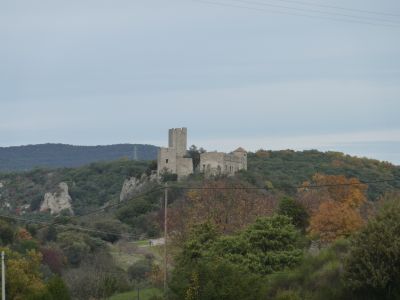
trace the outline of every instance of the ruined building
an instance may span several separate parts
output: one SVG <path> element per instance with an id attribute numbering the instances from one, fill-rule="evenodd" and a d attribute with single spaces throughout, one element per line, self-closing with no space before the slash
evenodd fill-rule
<path id="1" fill-rule="evenodd" d="M 158 155 L 158 175 L 167 172 L 178 175 L 178 178 L 182 178 L 191 174 L 195 171 L 198 171 L 204 173 L 208 176 L 223 175 L 233 175 L 238 171 L 243 169 L 247 171 L 247 153 L 243 148 L 239 148 L 231 153 L 213 152 L 209 152 L 201 153 L 200 158 L 200 163 L 197 170 L 193 170 L 193 160 L 187 154 L 187 128 L 175 128 L 169 130 L 169 144 L 168 148 L 160 148 Z"/>
<path id="2" fill-rule="evenodd" d="M 184 177 L 193 173 L 193 162 L 191 157 L 187 157 L 187 128 L 175 128 L 169 130 L 169 141 L 168 148 L 160 147 L 158 154 L 158 175 L 162 174 L 163 172 L 167 172 L 178 175 L 178 179 Z"/>

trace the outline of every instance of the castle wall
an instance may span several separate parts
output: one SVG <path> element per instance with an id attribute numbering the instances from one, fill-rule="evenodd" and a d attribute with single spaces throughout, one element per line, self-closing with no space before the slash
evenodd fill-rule
<path id="1" fill-rule="evenodd" d="M 247 169 L 247 153 L 244 149 L 240 148 L 231 153 L 238 158 L 240 163 L 240 169 L 248 170 Z"/>
<path id="2" fill-rule="evenodd" d="M 160 148 L 158 154 L 158 169 L 157 171 L 158 175 L 159 175 L 166 170 L 167 171 L 173 174 L 177 174 L 177 156 L 176 149 L 172 148 Z"/>
<path id="3" fill-rule="evenodd" d="M 202 153 L 200 156 L 200 170 L 201 172 L 206 174 L 207 175 L 219 175 L 223 173 L 224 167 L 224 155 L 226 154 L 219 152 L 205 152 L 207 153 Z"/>
<path id="4" fill-rule="evenodd" d="M 183 157 L 183 158 L 178 157 L 177 160 L 177 171 L 178 177 L 185 177 L 191 174 L 193 174 L 193 162 L 192 158 L 187 158 Z"/>
<path id="5" fill-rule="evenodd" d="M 168 148 L 160 148 L 158 155 L 158 170 L 157 168 L 158 175 L 165 171 L 178 175 L 178 180 L 193 173 L 193 162 L 191 158 L 184 157 L 187 153 L 187 128 L 175 128 L 169 130 Z"/>
<path id="6" fill-rule="evenodd" d="M 229 154 L 218 152 L 207 152 L 200 155 L 200 171 L 208 176 L 212 176 L 224 174 L 227 175 L 233 175 L 240 170 L 247 169 L 247 152 L 235 153 L 229 153 Z"/>
<path id="7" fill-rule="evenodd" d="M 158 155 L 158 175 L 162 174 L 163 171 L 167 171 L 173 174 L 178 174 L 178 180 L 193 173 L 193 162 L 192 158 L 185 157 L 187 153 L 187 128 L 175 128 L 169 130 L 169 137 L 168 148 L 160 148 Z M 240 170 L 244 169 L 247 170 L 247 153 L 243 148 L 239 148 L 233 152 L 228 154 L 220 152 L 208 152 L 200 154 L 200 163 L 199 168 L 200 172 L 204 173 L 208 176 L 213 176 L 225 174 L 228 175 L 233 175 Z"/>

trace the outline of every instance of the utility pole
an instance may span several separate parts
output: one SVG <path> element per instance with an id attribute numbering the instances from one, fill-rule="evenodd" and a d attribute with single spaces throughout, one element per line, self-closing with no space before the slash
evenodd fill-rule
<path id="1" fill-rule="evenodd" d="M 166 182 L 164 192 L 164 294 L 166 294 L 167 290 L 167 216 L 168 196 L 168 185 Z"/>
<path id="2" fill-rule="evenodd" d="M 3 250 L 1 253 L 2 267 L 2 300 L 3 300 L 7 299 L 5 297 L 5 267 L 4 258 L 5 254 Z"/>

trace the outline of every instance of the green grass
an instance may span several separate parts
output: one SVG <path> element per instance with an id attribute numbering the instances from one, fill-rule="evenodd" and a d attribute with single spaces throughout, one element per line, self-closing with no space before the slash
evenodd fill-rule
<path id="1" fill-rule="evenodd" d="M 114 259 L 116 264 L 121 268 L 126 271 L 130 266 L 139 260 L 145 259 L 146 254 L 153 254 L 155 259 L 155 263 L 161 263 L 162 259 L 161 252 L 161 246 L 149 246 L 149 240 L 140 240 L 142 241 L 129 242 L 125 245 L 126 247 L 122 247 L 116 244 L 109 244 L 109 250 Z M 126 249 L 127 246 L 130 250 Z"/>
<path id="2" fill-rule="evenodd" d="M 148 247 L 149 245 L 149 241 L 147 238 L 146 240 L 142 240 L 134 242 L 134 244 L 135 244 L 140 247 Z"/>
<path id="3" fill-rule="evenodd" d="M 153 296 L 161 296 L 163 292 L 159 289 L 155 288 L 143 288 L 145 289 L 140 289 L 139 295 L 139 299 L 142 300 L 148 300 Z M 127 292 L 115 295 L 110 298 L 110 300 L 134 300 L 138 299 L 137 296 L 137 291 L 130 291 L 132 292 Z"/>

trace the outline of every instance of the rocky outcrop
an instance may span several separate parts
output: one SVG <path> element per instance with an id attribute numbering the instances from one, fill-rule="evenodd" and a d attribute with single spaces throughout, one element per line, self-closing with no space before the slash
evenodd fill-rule
<path id="1" fill-rule="evenodd" d="M 1 181 L 0 183 L 0 188 L 3 188 L 4 186 L 4 185 Z"/>
<path id="2" fill-rule="evenodd" d="M 44 197 L 44 200 L 41 205 L 40 210 L 41 211 L 50 211 L 51 214 L 57 214 L 64 210 L 68 210 L 72 215 L 73 213 L 72 206 L 71 204 L 72 200 L 69 194 L 68 190 L 68 186 L 65 182 L 61 182 L 58 187 L 57 191 L 53 193 L 46 193 Z"/>
<path id="3" fill-rule="evenodd" d="M 134 196 L 138 193 L 142 191 L 147 187 L 149 183 L 158 181 L 157 180 L 157 174 L 153 174 L 149 176 L 145 174 L 143 174 L 140 179 L 133 177 L 130 178 L 125 180 L 122 187 L 120 195 L 120 200 L 121 202 L 127 200 L 128 200 Z"/>

